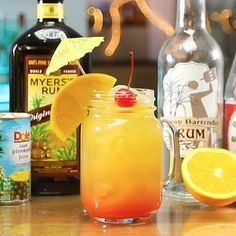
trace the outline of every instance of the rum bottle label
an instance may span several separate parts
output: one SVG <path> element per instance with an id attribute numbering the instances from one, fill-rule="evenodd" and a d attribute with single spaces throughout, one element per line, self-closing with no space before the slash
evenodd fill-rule
<path id="1" fill-rule="evenodd" d="M 164 78 L 163 83 L 164 98 L 163 111 L 164 119 L 169 120 L 177 127 L 180 135 L 180 140 L 181 156 L 185 156 L 186 150 L 202 146 L 208 146 L 210 147 L 219 146 L 219 142 L 222 138 L 222 120 L 217 116 L 219 107 L 217 97 L 218 79 L 216 73 L 215 68 L 210 68 L 205 64 L 204 64 L 191 61 L 186 63 L 179 63 L 169 70 Z"/>
<path id="2" fill-rule="evenodd" d="M 40 55 L 29 55 L 31 56 L 26 56 L 25 61 L 26 68 L 25 69 L 27 85 L 26 84 L 27 92 L 26 106 L 31 115 L 32 126 L 31 130 L 32 148 L 32 174 L 35 176 L 60 176 L 79 175 L 79 162 L 77 158 L 77 142 L 76 132 L 70 137 L 66 146 L 61 144 L 53 132 L 50 125 L 50 115 L 51 103 L 53 102 L 53 98 L 61 88 L 63 86 L 71 80 L 77 77 L 79 73 L 78 69 L 76 65 L 69 65 L 65 66 L 51 76 L 46 76 L 45 73 L 50 61 L 50 56 Z"/>

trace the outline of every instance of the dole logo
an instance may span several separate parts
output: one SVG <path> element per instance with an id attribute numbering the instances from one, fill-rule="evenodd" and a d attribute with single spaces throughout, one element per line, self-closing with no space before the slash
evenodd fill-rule
<path id="1" fill-rule="evenodd" d="M 22 132 L 17 131 L 15 132 L 14 133 L 14 142 L 16 143 L 21 142 L 25 142 L 30 140 L 30 132 L 28 131 L 20 131 Z"/>

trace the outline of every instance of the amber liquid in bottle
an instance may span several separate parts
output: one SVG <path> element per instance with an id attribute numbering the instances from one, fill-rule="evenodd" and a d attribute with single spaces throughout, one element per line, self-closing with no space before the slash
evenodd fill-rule
<path id="1" fill-rule="evenodd" d="M 45 74 L 46 69 L 54 52 L 61 40 L 58 33 L 63 32 L 68 38 L 81 37 L 78 33 L 66 25 L 63 20 L 63 0 L 38 0 L 37 13 L 38 23 L 22 35 L 13 43 L 10 58 L 10 110 L 17 112 L 30 112 L 33 118 L 31 131 L 32 149 L 32 194 L 49 195 L 72 194 L 79 193 L 79 131 L 75 132 L 70 139 L 67 147 L 61 147 L 54 143 L 55 138 L 50 130 L 50 106 L 54 96 L 62 86 L 72 79 L 74 79 L 80 72 L 77 66 L 70 63 L 51 75 L 47 76 Z M 80 60 L 85 72 L 89 72 L 89 56 L 86 56 Z"/>

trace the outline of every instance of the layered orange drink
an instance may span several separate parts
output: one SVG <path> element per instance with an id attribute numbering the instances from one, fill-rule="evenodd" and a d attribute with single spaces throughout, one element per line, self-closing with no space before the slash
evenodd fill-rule
<path id="1" fill-rule="evenodd" d="M 89 215 L 103 222 L 122 223 L 136 222 L 136 220 L 149 218 L 159 207 L 161 202 L 162 182 L 162 164 L 163 152 L 162 129 L 161 125 L 154 115 L 154 93 L 152 90 L 144 89 L 135 90 L 124 86 L 113 87 L 116 81 L 114 77 L 104 74 L 91 73 L 83 75 L 65 85 L 58 93 L 53 102 L 51 112 L 52 130 L 62 143 L 66 141 L 70 134 L 78 125 L 82 123 L 81 130 L 81 169 L 80 167 L 81 195 L 82 205 Z"/>
<path id="2" fill-rule="evenodd" d="M 130 89 L 135 96 L 135 101 L 132 102 L 129 98 L 123 101 L 117 97 L 117 91 L 123 89 L 120 86 L 113 88 L 111 92 L 95 91 L 89 104 L 89 116 L 82 122 L 81 165 L 81 195 L 82 203 L 89 215 L 101 221 L 132 220 L 150 217 L 159 207 L 161 202 L 162 180 L 162 161 L 163 155 L 162 128 L 158 121 L 154 115 L 154 94 L 153 90 L 144 89 L 134 90 Z"/>

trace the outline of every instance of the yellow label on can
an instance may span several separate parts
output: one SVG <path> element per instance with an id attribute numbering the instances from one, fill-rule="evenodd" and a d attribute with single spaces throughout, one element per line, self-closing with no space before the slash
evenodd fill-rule
<path id="1" fill-rule="evenodd" d="M 55 19 L 64 18 L 64 5 L 61 3 L 57 3 L 55 4 L 38 4 L 37 7 L 37 18 L 53 18 Z"/>

